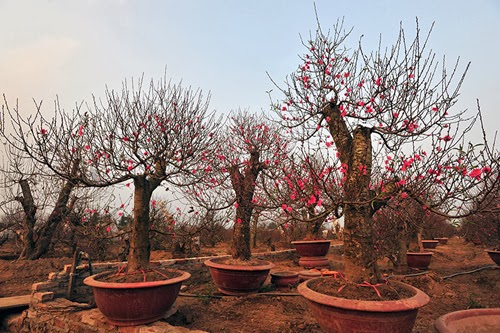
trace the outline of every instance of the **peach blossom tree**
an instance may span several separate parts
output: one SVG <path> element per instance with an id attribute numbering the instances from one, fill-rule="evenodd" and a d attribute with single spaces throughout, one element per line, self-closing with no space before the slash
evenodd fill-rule
<path id="1" fill-rule="evenodd" d="M 249 260 L 251 256 L 250 241 L 250 228 L 252 217 L 257 209 L 260 215 L 264 209 L 276 209 L 273 205 L 269 205 L 260 186 L 260 179 L 268 177 L 271 171 L 279 167 L 289 150 L 289 142 L 279 128 L 261 116 L 251 114 L 245 111 L 232 112 L 229 118 L 229 123 L 221 137 L 219 147 L 214 151 L 212 159 L 207 161 L 204 181 L 197 184 L 190 190 L 192 196 L 201 206 L 211 210 L 233 210 L 234 224 L 231 252 L 234 259 Z"/>
<path id="2" fill-rule="evenodd" d="M 137 81 L 124 82 L 120 91 L 106 89 L 105 96 L 102 100 L 94 97 L 92 105 L 79 104 L 73 112 L 64 111 L 56 101 L 55 117 L 45 118 L 41 103 L 37 104 L 34 114 L 24 119 L 17 108 L 4 107 L 4 117 L 9 119 L 14 130 L 8 137 L 10 144 L 36 162 L 47 167 L 58 176 L 92 187 L 105 187 L 126 182 L 134 191 L 133 219 L 128 260 L 128 272 L 148 267 L 150 252 L 149 234 L 150 228 L 150 204 L 153 192 L 162 185 L 172 188 L 181 187 L 196 181 L 199 176 L 196 172 L 204 162 L 203 158 L 215 150 L 213 136 L 217 134 L 219 123 L 213 111 L 209 111 L 209 97 L 205 98 L 200 90 L 193 90 L 163 79 L 146 83 L 142 78 Z"/>
<path id="3" fill-rule="evenodd" d="M 475 121 L 480 120 L 480 112 L 470 115 L 465 111 L 455 111 L 454 107 L 469 64 L 461 72 L 458 60 L 449 70 L 444 58 L 440 64 L 436 56 L 427 46 L 432 28 L 422 38 L 418 22 L 414 38 L 408 38 L 402 27 L 392 47 L 384 48 L 381 39 L 378 49 L 366 53 L 361 39 L 356 47 L 349 48 L 348 43 L 351 32 L 344 29 L 343 21 L 338 21 L 330 32 L 323 31 L 319 25 L 315 33 L 302 42 L 306 50 L 296 71 L 290 74 L 282 84 L 273 81 L 283 97 L 273 105 L 277 115 L 293 137 L 308 148 L 304 150 L 308 156 L 322 156 L 323 169 L 335 174 L 336 184 L 341 190 L 331 193 L 328 187 L 323 187 L 316 195 L 325 197 L 329 195 L 333 201 L 329 209 L 339 209 L 344 219 L 344 236 L 345 254 L 370 271 L 372 280 L 380 277 L 373 240 L 373 217 L 392 197 L 411 198 L 427 209 L 439 214 L 460 216 L 467 213 L 466 207 L 475 202 L 478 207 L 492 188 L 498 187 L 499 181 L 497 174 L 490 171 L 498 166 L 498 155 L 486 141 L 485 135 L 475 144 L 468 144 L 468 136 Z M 487 186 L 485 190 L 478 193 L 477 189 L 480 184 Z"/>

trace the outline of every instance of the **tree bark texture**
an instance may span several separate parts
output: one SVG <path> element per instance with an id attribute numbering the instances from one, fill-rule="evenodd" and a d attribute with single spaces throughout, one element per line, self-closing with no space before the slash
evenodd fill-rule
<path id="1" fill-rule="evenodd" d="M 134 215 L 130 240 L 130 248 L 128 256 L 128 262 L 127 271 L 132 272 L 141 269 L 145 269 L 149 267 L 150 251 L 149 233 L 150 227 L 150 202 L 153 192 L 156 187 L 144 176 L 134 178 Z"/>
<path id="2" fill-rule="evenodd" d="M 236 201 L 238 205 L 236 212 L 236 218 L 234 228 L 232 245 L 231 250 L 231 254 L 234 259 L 249 260 L 251 256 L 250 241 L 250 224 L 254 206 L 252 201 L 256 185 L 256 180 L 260 171 L 262 170 L 262 166 L 259 160 L 259 153 L 254 151 L 251 155 L 248 166 L 242 174 L 236 165 L 230 169 L 230 176 L 233 189 L 236 194 Z"/>

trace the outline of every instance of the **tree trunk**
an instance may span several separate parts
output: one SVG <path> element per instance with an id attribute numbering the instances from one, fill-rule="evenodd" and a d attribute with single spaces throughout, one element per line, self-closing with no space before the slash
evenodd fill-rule
<path id="1" fill-rule="evenodd" d="M 418 225 L 417 237 L 417 241 L 419 249 L 420 252 L 424 252 L 424 250 L 422 242 L 422 238 L 424 227 L 423 223 L 424 222 L 420 221 L 421 222 L 419 226 Z"/>
<path id="2" fill-rule="evenodd" d="M 155 187 L 144 177 L 136 177 L 134 180 L 134 214 L 130 242 L 130 248 L 128 256 L 128 262 L 127 271 L 132 272 L 141 269 L 147 269 L 149 265 L 150 253 L 150 244 L 149 239 L 150 221 L 149 217 L 150 211 L 150 201 Z"/>
<path id="3" fill-rule="evenodd" d="M 24 213 L 23 238 L 22 237 L 23 247 L 19 259 L 28 259 L 32 254 L 34 250 L 35 242 L 33 236 L 34 228 L 36 221 L 36 208 L 29 183 L 27 180 L 23 179 L 19 181 L 22 193 L 22 196 L 14 198 L 22 205 Z"/>
<path id="4" fill-rule="evenodd" d="M 243 208 L 240 209 L 241 205 L 237 208 L 236 218 L 236 222 L 234 227 L 232 247 L 231 250 L 232 258 L 244 260 L 249 260 L 251 256 L 250 241 L 250 228 L 251 210 Z"/>
<path id="5" fill-rule="evenodd" d="M 371 132 L 370 128 L 359 126 L 353 132 L 350 156 L 344 186 L 346 197 L 344 228 L 344 246 L 346 256 L 354 259 L 365 267 L 371 270 L 370 280 L 374 281 L 379 280 L 381 276 L 377 264 L 377 256 L 374 250 L 372 217 L 375 211 L 372 205 L 373 195 L 370 190 L 370 186 L 372 163 L 372 153 Z"/>
<path id="6" fill-rule="evenodd" d="M 257 242 L 258 226 L 258 222 L 260 214 L 260 212 L 261 211 L 257 210 L 254 215 L 253 218 L 253 248 L 256 248 L 257 246 Z"/>
<path id="7" fill-rule="evenodd" d="M 71 193 L 75 186 L 75 183 L 71 181 L 66 181 L 60 192 L 54 208 L 46 222 L 39 231 L 39 236 L 36 242 L 35 248 L 32 254 L 27 259 L 33 260 L 38 259 L 47 252 L 52 242 L 53 237 L 60 223 L 69 212 L 68 207 L 68 202 L 69 202 Z"/>
<path id="8" fill-rule="evenodd" d="M 260 171 L 262 170 L 263 166 L 259 161 L 259 152 L 253 151 L 250 157 L 249 166 L 245 169 L 243 175 L 240 171 L 237 166 L 230 168 L 230 176 L 233 189 L 236 194 L 236 201 L 238 205 L 236 212 L 236 217 L 233 234 L 233 240 L 231 250 L 231 254 L 234 259 L 249 260 L 251 256 L 250 241 L 250 223 L 254 207 L 253 198 L 256 185 L 256 180 Z"/>

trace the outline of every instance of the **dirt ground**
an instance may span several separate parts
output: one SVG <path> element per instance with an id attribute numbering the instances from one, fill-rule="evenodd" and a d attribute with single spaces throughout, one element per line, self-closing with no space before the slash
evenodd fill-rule
<path id="1" fill-rule="evenodd" d="M 220 296 L 212 282 L 207 268 L 206 274 L 192 278 L 186 282 L 185 294 L 198 297 L 180 296 L 175 303 L 179 310 L 177 314 L 168 320 L 171 324 L 214 332 L 236 332 L 295 333 L 302 332 L 317 333 L 322 332 L 309 312 L 305 300 L 300 296 L 272 296 L 260 294 L 244 297 Z M 498 267 L 451 277 L 446 276 L 494 265 L 483 247 L 467 243 L 461 238 L 451 238 L 447 245 L 440 245 L 434 253 L 428 274 L 404 278 L 403 281 L 413 285 L 427 293 L 431 298 L 430 303 L 419 311 L 416 324 L 413 332 L 425 333 L 434 332 L 433 324 L 438 317 L 446 313 L 463 309 L 483 307 L 500 307 L 500 271 Z M 48 273 L 61 270 L 65 264 L 71 263 L 71 257 L 49 258 L 32 261 L 24 261 L 0 260 L 0 297 L 28 294 L 32 283 L 46 280 Z M 341 271 L 348 269 L 341 255 L 330 255 L 331 269 Z M 275 262 L 276 266 L 272 271 L 285 270 L 298 271 L 303 270 L 292 261 Z M 151 259 L 161 259 L 170 257 L 168 253 L 154 252 Z M 392 271 L 389 263 L 381 262 L 381 266 L 387 274 L 391 275 Z M 208 250 L 212 254 L 224 254 L 224 246 Z M 262 291 L 273 292 L 284 292 L 275 290 L 269 285 Z M 292 294 L 296 293 L 296 287 L 285 292 Z"/>

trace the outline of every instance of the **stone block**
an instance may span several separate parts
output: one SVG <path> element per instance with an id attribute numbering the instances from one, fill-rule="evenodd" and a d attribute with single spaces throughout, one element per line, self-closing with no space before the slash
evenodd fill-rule
<path id="1" fill-rule="evenodd" d="M 35 292 L 33 295 L 33 299 L 37 302 L 45 302 L 50 301 L 54 299 L 54 292 Z"/>
<path id="2" fill-rule="evenodd" d="M 38 291 L 47 290 L 56 289 L 59 287 L 59 283 L 57 282 L 37 282 L 39 283 L 34 283 L 32 286 L 32 290 L 34 291 Z"/>

